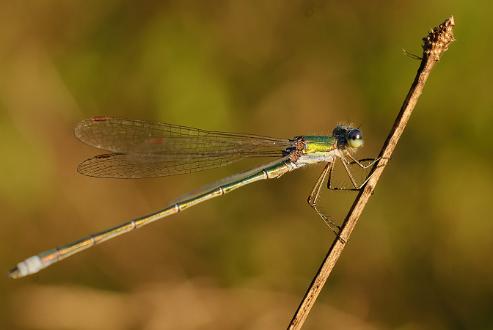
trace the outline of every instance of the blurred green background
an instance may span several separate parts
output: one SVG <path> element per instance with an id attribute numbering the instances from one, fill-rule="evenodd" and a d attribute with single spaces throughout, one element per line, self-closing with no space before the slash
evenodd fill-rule
<path id="1" fill-rule="evenodd" d="M 456 41 L 433 71 L 409 125 L 363 216 L 306 324 L 306 329 L 493 329 L 493 224 L 491 220 L 492 152 L 491 126 L 493 117 L 491 95 L 493 32 L 490 1 L 352 1 L 348 2 L 302 1 L 71 1 L 50 0 L 0 2 L 0 203 L 1 211 L 0 270 L 4 272 L 28 256 L 164 207 L 173 199 L 208 182 L 257 165 L 249 162 L 187 176 L 142 180 L 93 179 L 76 174 L 76 164 L 98 152 L 76 140 L 72 129 L 79 120 L 96 114 L 167 122 L 209 129 L 286 137 L 304 134 L 328 134 L 338 121 L 360 124 L 367 140 L 361 157 L 375 155 L 383 143 L 420 63 L 402 54 L 402 48 L 420 55 L 421 37 L 451 14 L 456 16 Z M 305 200 L 321 168 L 312 168 L 290 174 L 277 181 L 258 183 L 73 257 L 34 276 L 16 281 L 0 276 L 0 329 L 285 329 L 334 236 L 307 205 Z M 352 196 L 324 191 L 321 204 L 326 213 L 341 219 Z"/>

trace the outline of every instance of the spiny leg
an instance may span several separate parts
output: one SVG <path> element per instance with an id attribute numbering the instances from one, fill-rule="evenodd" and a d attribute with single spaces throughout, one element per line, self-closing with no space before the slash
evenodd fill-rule
<path id="1" fill-rule="evenodd" d="M 341 160 L 343 165 L 354 188 L 355 189 L 359 189 L 358 185 L 351 172 L 349 169 L 347 160 L 346 159 L 341 157 Z"/>
<path id="2" fill-rule="evenodd" d="M 369 175 L 362 183 L 358 185 L 351 172 L 348 166 L 352 164 L 356 164 L 362 168 L 366 169 L 372 166 L 383 157 L 373 158 L 368 158 L 357 160 L 350 154 L 348 153 L 349 158 L 353 159 L 349 164 L 345 158 L 340 158 L 350 179 L 353 186 L 353 188 L 347 188 L 331 187 L 330 177 L 327 186 L 328 189 L 333 190 L 358 191 L 368 182 L 372 175 Z M 362 164 L 366 161 L 370 161 L 370 163 L 366 165 Z"/>
<path id="3" fill-rule="evenodd" d="M 340 227 L 337 225 L 319 210 L 317 206 L 317 201 L 320 194 L 321 188 L 329 172 L 329 181 L 332 174 L 332 171 L 334 166 L 334 162 L 329 162 L 331 163 L 327 163 L 318 179 L 313 188 L 307 200 L 308 203 L 315 211 L 329 228 L 334 232 L 339 240 L 343 243 L 346 242 L 339 236 Z"/>
<path id="4" fill-rule="evenodd" d="M 316 199 L 317 201 L 321 188 L 321 186 L 326 177 L 328 172 L 332 172 L 333 167 L 332 163 L 327 163 L 324 168 L 322 172 L 314 186 L 307 200 L 310 205 L 315 204 L 316 204 Z"/>
<path id="5" fill-rule="evenodd" d="M 347 155 L 353 161 L 349 163 L 351 164 L 355 164 L 354 163 L 360 166 L 361 168 L 366 169 L 372 166 L 379 161 L 383 157 L 371 158 L 367 158 L 358 160 L 355 158 L 348 152 Z M 371 161 L 366 165 L 364 165 L 361 163 L 365 161 Z"/>

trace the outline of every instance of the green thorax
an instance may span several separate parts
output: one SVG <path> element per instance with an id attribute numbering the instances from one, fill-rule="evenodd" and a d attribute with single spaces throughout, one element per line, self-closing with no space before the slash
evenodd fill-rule
<path id="1" fill-rule="evenodd" d="M 303 136 L 305 144 L 305 153 L 307 154 L 328 152 L 335 149 L 337 144 L 336 139 L 332 136 Z"/>

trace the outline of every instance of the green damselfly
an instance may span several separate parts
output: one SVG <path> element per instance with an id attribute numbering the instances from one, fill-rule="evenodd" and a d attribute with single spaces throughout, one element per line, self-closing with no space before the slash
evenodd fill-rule
<path id="1" fill-rule="evenodd" d="M 93 246 L 184 210 L 207 200 L 223 195 L 243 186 L 260 180 L 278 178 L 287 173 L 311 164 L 324 163 L 324 168 L 308 198 L 308 203 L 332 230 L 338 234 L 338 226 L 317 209 L 317 199 L 328 175 L 327 186 L 331 188 L 331 179 L 336 159 L 341 160 L 353 186 L 350 190 L 358 190 L 365 184 L 368 178 L 362 184 L 358 184 L 349 170 L 349 164 L 356 164 L 363 168 L 367 168 L 375 164 L 375 159 L 365 165 L 353 156 L 354 151 L 363 145 L 363 137 L 361 131 L 348 125 L 337 125 L 331 135 L 319 136 L 298 136 L 291 139 L 281 139 L 254 135 L 209 131 L 182 126 L 136 120 L 129 120 L 100 116 L 81 121 L 76 127 L 75 134 L 81 141 L 90 145 L 110 152 L 86 160 L 79 165 L 78 170 L 82 174 L 95 177 L 120 178 L 135 178 L 154 177 L 184 174 L 210 169 L 227 165 L 245 158 L 260 157 L 276 157 L 276 160 L 254 169 L 219 181 L 200 189 L 196 192 L 182 197 L 164 209 L 92 235 L 60 247 L 42 252 L 19 263 L 9 273 L 10 278 L 18 278 L 35 273 L 59 261 Z"/>

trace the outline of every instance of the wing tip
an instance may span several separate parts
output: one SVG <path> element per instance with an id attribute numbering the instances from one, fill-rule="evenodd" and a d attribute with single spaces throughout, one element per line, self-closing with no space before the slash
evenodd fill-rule
<path id="1" fill-rule="evenodd" d="M 77 172 L 85 176 L 92 177 L 101 178 L 108 177 L 108 176 L 102 173 L 98 173 L 98 166 L 96 166 L 99 160 L 111 157 L 111 154 L 101 154 L 87 159 L 80 163 L 77 167 Z"/>
<path id="2" fill-rule="evenodd" d="M 107 154 L 100 154 L 93 157 L 87 159 L 80 163 L 77 167 L 77 172 L 85 176 L 95 178 L 122 179 L 133 179 L 146 178 L 159 177 L 159 175 L 153 176 L 155 175 L 149 176 L 143 175 L 136 172 L 126 171 L 124 167 L 115 166 L 116 164 L 111 164 L 115 157 L 123 156 L 126 154 L 120 153 L 111 153 Z"/>
<path id="3" fill-rule="evenodd" d="M 84 119 L 79 122 L 78 123 L 74 129 L 74 133 L 77 138 L 82 141 L 86 143 L 83 133 L 85 129 L 95 124 L 105 122 L 114 119 L 113 117 L 101 115 L 97 115 L 99 116 L 95 116 L 88 118 Z"/>

